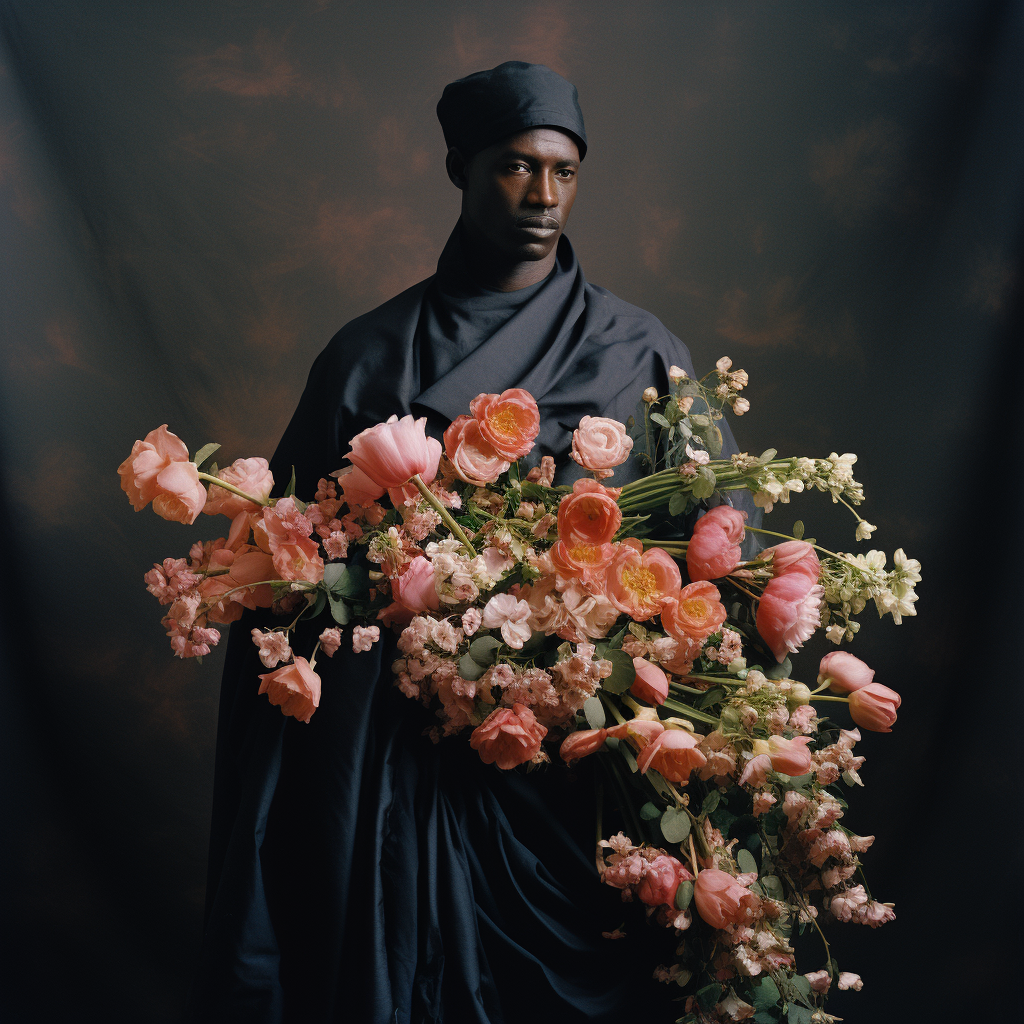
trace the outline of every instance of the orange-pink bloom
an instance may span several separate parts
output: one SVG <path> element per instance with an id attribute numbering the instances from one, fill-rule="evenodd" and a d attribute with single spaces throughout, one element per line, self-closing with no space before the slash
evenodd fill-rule
<path id="1" fill-rule="evenodd" d="M 796 573 L 802 574 L 815 583 L 819 581 L 820 563 L 814 548 L 806 541 L 792 540 L 767 548 L 761 554 L 763 558 L 771 552 L 772 558 L 772 572 L 775 577 Z"/>
<path id="2" fill-rule="evenodd" d="M 485 763 L 495 763 L 501 769 L 507 770 L 532 759 L 539 753 L 542 741 L 548 729 L 538 722 L 530 708 L 517 702 L 512 708 L 500 708 L 488 716 L 483 723 L 474 729 L 470 738 L 471 747 L 477 750 Z"/>
<path id="3" fill-rule="evenodd" d="M 751 919 L 760 907 L 760 899 L 738 883 L 734 877 L 719 869 L 707 868 L 700 872 L 695 882 L 693 899 L 700 917 L 715 929 L 723 929 L 730 925 L 744 925 Z"/>
<path id="4" fill-rule="evenodd" d="M 192 524 L 204 508 L 207 497 L 206 490 L 199 479 L 197 466 L 190 461 L 187 447 L 177 436 L 167 430 L 166 423 L 147 434 L 145 439 L 134 443 L 131 454 L 118 468 L 122 486 L 137 512 L 152 502 L 155 513 L 168 520 Z"/>
<path id="5" fill-rule="evenodd" d="M 321 692 L 321 679 L 305 658 L 296 656 L 293 663 L 281 667 L 272 672 L 260 675 L 261 684 L 259 694 L 266 693 L 271 703 L 280 706 L 283 714 L 308 723 L 319 703 Z"/>
<path id="6" fill-rule="evenodd" d="M 520 388 L 512 388 L 499 394 L 479 394 L 470 404 L 471 413 L 478 422 L 481 434 L 503 460 L 515 461 L 529 453 L 539 432 L 540 417 L 536 402 L 530 393 Z"/>
<path id="7" fill-rule="evenodd" d="M 680 881 L 692 879 L 692 874 L 678 859 L 663 853 L 650 861 L 643 878 L 635 890 L 638 898 L 648 906 L 673 905 Z"/>
<path id="8" fill-rule="evenodd" d="M 673 728 L 664 730 L 642 749 L 637 758 L 638 766 L 643 774 L 651 767 L 659 772 L 671 782 L 686 784 L 692 771 L 703 767 L 707 760 L 704 754 L 698 749 L 699 739 L 686 730 Z"/>
<path id="9" fill-rule="evenodd" d="M 807 736 L 797 736 L 790 740 L 778 735 L 772 735 L 768 741 L 770 748 L 769 755 L 772 767 L 775 771 L 791 776 L 800 776 L 810 771 L 813 763 L 811 753 L 807 748 L 807 744 L 811 742 L 811 738 Z"/>
<path id="10" fill-rule="evenodd" d="M 833 693 L 849 693 L 862 687 L 873 681 L 875 672 L 865 662 L 846 651 L 832 651 L 823 657 L 820 663 L 817 684 L 822 685 L 827 681 Z"/>
<path id="11" fill-rule="evenodd" d="M 607 729 L 602 729 L 579 730 L 569 734 L 563 741 L 560 747 L 560 756 L 568 763 L 592 753 L 601 748 L 607 736 Z"/>
<path id="12" fill-rule="evenodd" d="M 257 499 L 264 500 L 268 498 L 275 482 L 266 459 L 257 457 L 237 460 L 229 466 L 222 469 L 215 475 L 219 478 Z M 223 514 L 233 519 L 241 512 L 256 512 L 263 506 L 215 485 L 210 485 L 203 511 L 207 514 Z"/>
<path id="13" fill-rule="evenodd" d="M 681 643 L 701 641 L 719 629 L 726 619 L 726 610 L 720 599 L 720 591 L 709 581 L 698 581 L 684 587 L 666 604 L 661 613 L 662 622 L 667 632 Z"/>
<path id="14" fill-rule="evenodd" d="M 639 657 L 634 657 L 633 661 L 636 677 L 630 688 L 630 692 L 638 699 L 654 704 L 663 704 L 668 695 L 669 688 L 668 679 L 663 670 L 651 662 Z"/>
<path id="15" fill-rule="evenodd" d="M 369 476 L 356 466 L 352 466 L 338 472 L 338 482 L 342 489 L 344 501 L 350 508 L 358 506 L 364 507 L 370 505 L 383 495 L 386 489 L 375 483 Z"/>
<path id="16" fill-rule="evenodd" d="M 349 461 L 363 471 L 376 485 L 385 489 L 402 487 L 417 473 L 428 483 L 434 478 L 428 474 L 432 463 L 436 475 L 437 459 L 436 447 L 430 445 L 425 432 L 426 418 L 414 419 L 410 414 L 400 418 L 393 414 L 387 421 L 362 431 L 350 441 L 351 450 L 347 455 Z"/>
<path id="17" fill-rule="evenodd" d="M 480 422 L 472 416 L 459 415 L 444 433 L 444 450 L 456 473 L 462 481 L 482 487 L 497 480 L 500 475 L 509 469 L 511 463 L 499 454 L 481 432 Z"/>
<path id="18" fill-rule="evenodd" d="M 605 487 L 596 480 L 584 478 L 574 482 L 572 493 L 565 496 L 560 503 L 557 518 L 559 538 L 571 545 L 580 544 L 599 546 L 609 543 L 621 525 L 622 515 L 616 500 L 618 492 Z"/>
<path id="19" fill-rule="evenodd" d="M 644 553 L 641 541 L 635 538 L 627 538 L 620 543 L 606 573 L 606 596 L 616 608 L 636 621 L 642 621 L 653 617 L 679 592 L 681 581 L 680 571 L 673 558 L 660 548 L 652 548 Z"/>
<path id="20" fill-rule="evenodd" d="M 551 562 L 558 576 L 564 579 L 575 578 L 598 584 L 615 554 L 616 546 L 609 543 L 598 545 L 583 543 L 572 543 L 559 539 L 550 550 Z"/>
<path id="21" fill-rule="evenodd" d="M 602 478 L 612 475 L 613 468 L 625 462 L 633 448 L 633 440 L 627 434 L 625 425 L 611 418 L 584 416 L 573 434 L 571 457 L 580 465 Z"/>
<path id="22" fill-rule="evenodd" d="M 756 615 L 756 628 L 780 664 L 790 652 L 796 652 L 820 625 L 820 608 L 825 589 L 802 570 L 794 570 L 770 580 L 760 599 Z"/>
<path id="23" fill-rule="evenodd" d="M 721 578 L 733 571 L 741 560 L 740 543 L 743 539 L 746 514 L 728 505 L 721 505 L 713 508 L 697 520 L 686 553 L 687 572 L 692 581 L 703 581 Z"/>
<path id="24" fill-rule="evenodd" d="M 851 692 L 849 698 L 849 707 L 851 716 L 856 724 L 870 731 L 889 732 L 897 717 L 896 711 L 900 707 L 901 699 L 897 692 L 882 684 L 871 682 Z"/>
<path id="25" fill-rule="evenodd" d="M 273 604 L 273 589 L 263 581 L 277 579 L 271 556 L 253 547 L 247 545 L 237 551 L 225 547 L 212 552 L 208 566 L 212 570 L 228 568 L 228 573 L 204 578 L 198 587 L 203 600 L 209 607 L 207 614 L 210 621 L 222 624 L 234 622 L 241 617 L 243 609 L 268 608 Z M 239 586 L 247 589 L 236 590 Z"/>

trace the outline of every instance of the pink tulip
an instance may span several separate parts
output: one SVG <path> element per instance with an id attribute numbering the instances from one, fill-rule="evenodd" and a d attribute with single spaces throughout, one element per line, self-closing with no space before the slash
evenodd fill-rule
<path id="1" fill-rule="evenodd" d="M 798 736 L 788 740 L 780 736 L 774 735 L 769 738 L 771 767 L 777 772 L 791 776 L 798 776 L 803 775 L 810 771 L 813 763 L 811 753 L 807 748 L 807 744 L 811 742 L 811 738 L 806 736 Z"/>
<path id="2" fill-rule="evenodd" d="M 547 728 L 538 722 L 528 706 L 518 703 L 511 708 L 501 708 L 491 713 L 470 735 L 470 746 L 478 751 L 482 760 L 487 764 L 496 763 L 500 769 L 507 770 L 532 759 L 539 753 L 542 741 L 547 732 Z"/>
<path id="3" fill-rule="evenodd" d="M 378 424 L 361 432 L 350 441 L 351 449 L 347 456 L 350 462 L 361 470 L 378 486 L 385 489 L 402 487 L 417 473 L 428 483 L 434 478 L 427 479 L 432 460 L 436 467 L 435 450 L 429 443 L 425 432 L 426 418 L 414 419 L 410 414 L 400 418 L 393 414 L 384 424 Z"/>
<path id="4" fill-rule="evenodd" d="M 152 501 L 155 513 L 168 520 L 192 524 L 205 507 L 207 496 L 206 489 L 200 481 L 196 465 L 190 461 L 187 446 L 163 424 L 147 434 L 144 440 L 135 442 L 131 454 L 118 468 L 122 486 L 137 512 Z"/>
<path id="5" fill-rule="evenodd" d="M 680 881 L 692 879 L 692 874 L 677 858 L 664 854 L 657 857 L 648 864 L 647 870 L 635 891 L 639 899 L 648 906 L 673 905 Z"/>
<path id="6" fill-rule="evenodd" d="M 305 658 L 295 656 L 294 663 L 285 665 L 272 672 L 260 675 L 261 684 L 259 694 L 266 693 L 271 703 L 280 706 L 283 714 L 307 723 L 318 706 L 321 693 L 321 679 Z"/>
<path id="7" fill-rule="evenodd" d="M 385 488 L 379 486 L 359 468 L 354 465 L 339 472 L 337 477 L 345 502 L 350 508 L 358 506 L 363 507 L 370 505 L 382 496 L 385 492 Z"/>
<path id="8" fill-rule="evenodd" d="M 654 741 L 665 731 L 665 727 L 659 722 L 641 718 L 635 718 L 608 729 L 607 732 L 609 737 L 628 740 L 636 750 L 641 751 Z"/>
<path id="9" fill-rule="evenodd" d="M 856 724 L 870 731 L 891 733 L 891 726 L 897 719 L 896 711 L 901 703 L 900 694 L 882 684 L 871 682 L 851 692 L 849 698 L 849 707 L 851 716 Z"/>
<path id="10" fill-rule="evenodd" d="M 636 656 L 633 660 L 636 677 L 630 688 L 630 692 L 638 699 L 653 704 L 663 704 L 668 695 L 669 689 L 668 679 L 663 670 L 651 662 Z"/>
<path id="11" fill-rule="evenodd" d="M 821 660 L 817 681 L 820 686 L 828 681 L 830 690 L 835 693 L 849 693 L 871 683 L 874 677 L 874 670 L 856 656 L 844 651 L 832 651 Z"/>
<path id="12" fill-rule="evenodd" d="M 602 729 L 579 730 L 568 735 L 563 741 L 560 747 L 560 756 L 568 763 L 593 753 L 602 747 L 607 737 L 607 729 Z"/>
<path id="13" fill-rule="evenodd" d="M 441 455 L 443 450 L 440 442 L 434 438 L 428 437 L 427 444 L 430 454 L 427 466 L 421 476 L 425 484 L 433 481 L 437 475 Z M 413 501 L 419 502 L 422 496 L 415 484 L 411 483 L 399 488 L 392 488 L 388 490 L 389 497 L 393 505 L 397 508 L 406 502 Z"/>
<path id="14" fill-rule="evenodd" d="M 820 570 L 820 563 L 813 547 L 808 542 L 792 540 L 765 549 L 762 553 L 762 558 L 770 552 L 772 556 L 772 575 L 778 577 L 794 573 L 800 573 L 806 576 L 814 583 L 818 582 Z"/>
<path id="15" fill-rule="evenodd" d="M 700 917 L 713 928 L 724 929 L 730 924 L 739 925 L 746 924 L 756 912 L 760 905 L 759 898 L 742 886 L 729 874 L 719 869 L 707 868 L 699 873 L 695 882 L 693 899 Z"/>
<path id="16" fill-rule="evenodd" d="M 820 607 L 825 590 L 802 571 L 795 571 L 788 574 L 774 578 L 766 586 L 759 603 L 756 616 L 756 628 L 780 663 L 791 653 L 797 651 L 820 625 Z"/>
<path id="17" fill-rule="evenodd" d="M 425 557 L 420 555 L 411 560 L 400 575 L 392 579 L 392 591 L 395 598 L 402 606 L 416 613 L 439 609 L 439 600 L 434 581 L 434 573 L 432 563 Z"/>
<path id="18" fill-rule="evenodd" d="M 473 417 L 461 415 L 444 432 L 444 450 L 460 480 L 480 487 L 493 482 L 510 467 L 510 462 L 502 457 L 482 434 L 479 421 Z"/>
<path id="19" fill-rule="evenodd" d="M 262 458 L 249 458 L 237 460 L 217 473 L 217 477 L 256 498 L 267 500 L 274 484 L 267 460 Z M 233 519 L 241 512 L 258 512 L 261 506 L 215 485 L 210 485 L 204 510 L 205 514 L 223 514 Z"/>
<path id="20" fill-rule="evenodd" d="M 739 543 L 743 540 L 746 514 L 730 506 L 722 505 L 713 508 L 697 521 L 686 552 L 687 572 L 692 582 L 723 578 L 735 569 L 741 558 Z"/>
<path id="21" fill-rule="evenodd" d="M 707 760 L 705 756 L 697 747 L 699 740 L 686 729 L 665 729 L 640 751 L 637 760 L 641 773 L 645 773 L 649 768 L 653 768 L 670 781 L 683 784 L 687 783 L 691 772 L 704 766 Z"/>

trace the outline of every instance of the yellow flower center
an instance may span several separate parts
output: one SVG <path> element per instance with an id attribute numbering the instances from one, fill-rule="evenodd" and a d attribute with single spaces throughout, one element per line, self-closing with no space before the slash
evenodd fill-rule
<path id="1" fill-rule="evenodd" d="M 569 556 L 576 563 L 595 564 L 601 560 L 601 549 L 594 545 L 578 544 L 569 549 Z"/>
<path id="2" fill-rule="evenodd" d="M 511 436 L 518 433 L 519 425 L 518 419 L 513 408 L 506 406 L 499 409 L 486 418 L 488 423 L 495 433 L 506 436 Z"/>
<path id="3" fill-rule="evenodd" d="M 657 580 L 652 570 L 642 566 L 626 567 L 621 574 L 621 581 L 624 587 L 634 593 L 640 600 L 645 602 L 658 593 Z"/>
<path id="4" fill-rule="evenodd" d="M 686 617 L 699 621 L 707 617 L 708 609 L 706 601 L 700 598 L 691 598 L 681 602 L 680 607 Z"/>

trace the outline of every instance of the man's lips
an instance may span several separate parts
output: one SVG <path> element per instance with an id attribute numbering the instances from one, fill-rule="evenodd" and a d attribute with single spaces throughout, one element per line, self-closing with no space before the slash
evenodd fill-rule
<path id="1" fill-rule="evenodd" d="M 553 218 L 548 216 L 532 216 L 518 221 L 519 227 L 533 231 L 544 231 L 557 230 L 559 227 L 559 222 Z"/>

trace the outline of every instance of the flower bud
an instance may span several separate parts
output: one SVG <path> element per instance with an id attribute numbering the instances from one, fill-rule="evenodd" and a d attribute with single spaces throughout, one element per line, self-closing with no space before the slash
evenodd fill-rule
<path id="1" fill-rule="evenodd" d="M 669 379 L 674 385 L 687 378 L 687 371 L 676 365 L 672 365 L 669 369 Z"/>
<path id="2" fill-rule="evenodd" d="M 800 706 L 810 703 L 811 692 L 808 686 L 804 683 L 793 681 L 787 695 L 787 707 L 791 711 Z"/>
<path id="3" fill-rule="evenodd" d="M 658 392 L 656 388 L 652 387 L 648 387 L 643 393 L 643 401 L 648 404 L 652 404 L 658 400 Z"/>
<path id="4" fill-rule="evenodd" d="M 731 358 L 727 356 L 723 356 L 717 361 L 716 366 L 717 370 L 721 373 L 725 373 L 729 371 L 733 365 Z"/>

